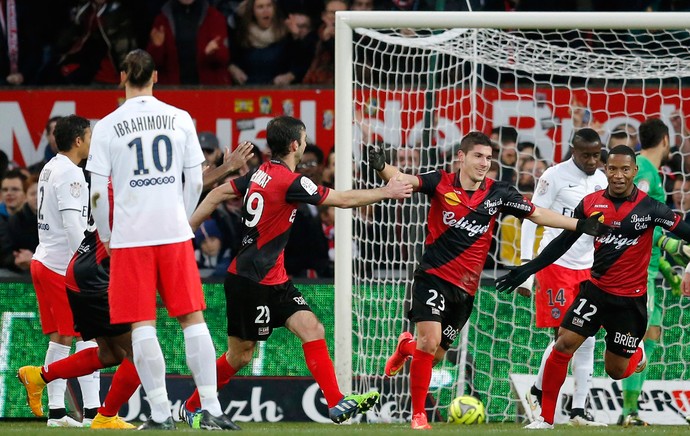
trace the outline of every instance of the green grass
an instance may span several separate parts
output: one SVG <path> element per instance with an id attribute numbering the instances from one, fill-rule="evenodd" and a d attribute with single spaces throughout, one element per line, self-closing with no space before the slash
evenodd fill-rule
<path id="1" fill-rule="evenodd" d="M 412 433 L 408 425 L 398 424 L 366 424 L 342 425 L 307 423 L 239 423 L 243 430 L 238 435 L 252 434 L 277 435 L 307 434 L 316 435 L 387 435 L 408 434 Z M 639 435 L 658 434 L 671 435 L 688 435 L 688 426 L 652 426 L 644 428 L 625 428 L 614 426 L 606 428 L 577 428 L 565 426 L 557 426 L 556 435 L 577 435 L 585 433 L 598 436 L 612 434 Z M 474 426 L 453 425 L 442 423 L 436 423 L 430 435 L 453 435 L 462 434 L 474 436 L 486 434 L 532 434 L 517 424 L 486 424 Z M 0 421 L 0 434 L 43 435 L 62 435 L 83 433 L 88 434 L 93 434 L 91 430 L 83 429 L 47 429 L 43 421 Z M 178 431 L 199 433 L 200 431 L 187 428 L 183 423 L 177 423 Z M 103 431 L 96 434 L 113 434 L 113 431 Z"/>

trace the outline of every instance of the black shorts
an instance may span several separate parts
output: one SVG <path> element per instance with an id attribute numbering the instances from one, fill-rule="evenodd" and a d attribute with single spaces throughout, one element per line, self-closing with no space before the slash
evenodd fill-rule
<path id="1" fill-rule="evenodd" d="M 107 292 L 92 293 L 88 292 L 76 292 L 67 288 L 67 295 L 73 316 L 75 330 L 80 333 L 83 340 L 88 340 L 100 337 L 115 337 L 127 333 L 131 330 L 131 324 L 111 324 L 110 319 L 110 310 Z"/>
<path id="2" fill-rule="evenodd" d="M 636 297 L 625 297 L 613 295 L 602 290 L 587 279 L 580 284 L 580 291 L 564 317 L 560 326 L 586 337 L 594 336 L 602 326 L 606 331 L 606 350 L 623 357 L 630 358 L 636 351 L 645 333 L 647 325 L 647 294 Z"/>
<path id="3" fill-rule="evenodd" d="M 249 279 L 233 274 L 228 274 L 224 284 L 226 299 L 227 327 L 227 334 L 244 340 L 259 341 L 266 341 L 274 329 L 284 326 L 288 318 L 298 311 L 312 311 L 300 292 L 291 281 L 278 285 L 263 285 Z"/>
<path id="4" fill-rule="evenodd" d="M 408 314 L 408 318 L 414 323 L 422 321 L 436 321 L 442 324 L 442 336 L 440 346 L 447 351 L 456 339 L 458 333 L 466 323 L 472 313 L 474 297 L 462 289 L 438 277 L 423 271 L 417 271 L 414 276 L 412 308 Z"/>

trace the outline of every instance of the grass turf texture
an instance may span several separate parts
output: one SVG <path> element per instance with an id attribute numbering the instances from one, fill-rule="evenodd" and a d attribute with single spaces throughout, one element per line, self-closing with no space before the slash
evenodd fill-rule
<path id="1" fill-rule="evenodd" d="M 364 424 L 342 425 L 307 423 L 237 423 L 243 428 L 240 434 L 287 435 L 301 435 L 305 434 L 320 435 L 385 435 L 412 434 L 408 424 Z M 639 435 L 657 434 L 672 435 L 688 435 L 688 426 L 653 426 L 642 428 L 625 428 L 614 426 L 599 428 L 570 427 L 566 425 L 560 425 L 555 428 L 556 433 L 546 434 L 571 435 L 581 434 L 604 435 L 614 434 Z M 33 435 L 92 434 L 108 434 L 130 432 L 133 430 L 112 430 L 95 432 L 90 429 L 71 429 L 45 428 L 45 421 L 11 421 L 0 421 L 0 435 Z M 472 436 L 488 434 L 534 434 L 530 431 L 522 430 L 521 424 L 505 424 L 499 423 L 468 426 L 442 423 L 432 423 L 433 428 L 430 434 L 441 435 L 472 434 Z M 200 430 L 192 430 L 182 423 L 177 423 L 178 431 L 200 434 Z M 145 434 L 167 434 L 167 432 L 158 431 Z"/>

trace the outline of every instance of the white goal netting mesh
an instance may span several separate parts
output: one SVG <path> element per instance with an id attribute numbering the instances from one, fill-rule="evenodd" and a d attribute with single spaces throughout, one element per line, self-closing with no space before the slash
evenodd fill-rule
<path id="1" fill-rule="evenodd" d="M 385 148 L 389 161 L 406 172 L 417 173 L 439 168 L 452 169 L 460 138 L 473 129 L 488 133 L 501 126 L 492 178 L 510 181 L 528 196 L 544 168 L 568 158 L 569 141 L 574 131 L 587 126 L 599 131 L 603 144 L 637 144 L 637 127 L 646 117 L 659 117 L 669 125 L 674 154 L 662 171 L 669 202 L 682 215 L 690 208 L 690 184 L 685 180 L 690 170 L 690 140 L 683 113 L 690 114 L 690 33 L 686 30 L 653 32 L 584 30 L 554 31 L 505 31 L 493 29 L 392 29 L 380 30 L 357 28 L 354 33 L 354 124 L 355 188 L 380 186 L 380 180 L 365 164 L 366 147 L 374 143 Z M 428 201 L 419 193 L 404 203 L 384 203 L 354 212 L 353 365 L 356 391 L 377 386 L 387 394 L 380 420 L 409 420 L 409 382 L 406 377 L 383 380 L 383 368 L 402 330 L 412 331 L 405 314 L 409 307 L 412 274 L 423 248 Z M 462 393 L 475 394 L 485 403 L 490 421 L 513 420 L 522 413 L 509 380 L 510 374 L 536 374 L 551 332 L 534 327 L 534 302 L 518 295 L 497 295 L 493 278 L 519 259 L 520 221 L 504 216 L 498 222 L 472 318 L 444 361 L 433 370 L 430 404 L 434 404 L 433 420 L 444 419 L 450 399 Z M 690 313 L 687 301 L 671 294 L 663 281 L 664 292 L 657 292 L 664 308 L 662 344 L 652 357 L 648 379 L 686 380 L 690 375 L 686 362 L 690 359 Z M 595 377 L 606 377 L 603 366 L 603 343 L 600 333 L 595 356 Z M 687 397 L 672 400 L 680 409 L 688 407 Z M 592 398 L 592 408 L 607 408 L 604 400 Z"/>

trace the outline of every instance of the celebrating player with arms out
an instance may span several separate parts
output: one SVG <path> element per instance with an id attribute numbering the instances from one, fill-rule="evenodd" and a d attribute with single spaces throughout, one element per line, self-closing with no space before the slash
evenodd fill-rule
<path id="1" fill-rule="evenodd" d="M 393 179 L 386 187 L 367 190 L 336 191 L 313 183 L 310 179 L 294 172 L 307 145 L 305 124 L 295 118 L 284 116 L 269 121 L 266 131 L 266 140 L 273 158 L 247 174 L 213 190 L 199 206 L 189 222 L 197 228 L 221 202 L 238 197 L 244 197 L 242 217 L 245 227 L 241 250 L 230 265 L 225 283 L 227 310 L 228 351 L 217 359 L 218 389 L 227 384 L 232 376 L 251 361 L 257 341 L 266 341 L 275 328 L 286 327 L 301 340 L 307 366 L 322 390 L 328 406 L 330 418 L 337 423 L 346 421 L 357 413 L 366 411 L 378 402 L 379 396 L 377 392 L 344 396 L 338 387 L 334 369 L 326 345 L 324 328 L 299 291 L 288 278 L 284 266 L 284 252 L 298 203 L 351 208 L 367 205 L 386 199 L 402 199 L 411 197 L 412 188 L 409 184 Z M 195 428 L 198 413 L 199 399 L 196 390 L 180 409 L 181 418 Z"/>
<path id="2" fill-rule="evenodd" d="M 575 299 L 578 292 L 580 282 L 588 278 L 593 259 L 592 236 L 584 235 L 558 260 L 538 273 L 535 301 L 537 328 L 554 328 L 554 339 L 544 352 L 537 378 L 527 395 L 529 405 L 528 414 L 532 421 L 536 417 L 541 395 L 544 366 L 554 344 L 562 316 Z M 584 196 L 607 186 L 605 174 L 597 170 L 602 145 L 598 134 L 593 129 L 585 128 L 577 131 L 572 139 L 572 158 L 547 169 L 539 180 L 537 188 L 531 201 L 536 205 L 570 216 Z M 595 421 L 585 408 L 593 374 L 595 338 L 590 336 L 574 355 L 572 368 L 575 384 L 570 420 L 571 425 L 606 426 Z M 521 236 L 521 251 L 522 265 L 532 259 L 536 225 L 529 221 L 523 221 Z M 560 234 L 562 230 L 548 227 L 540 244 L 540 250 Z M 526 288 L 531 294 L 533 275 L 517 289 Z"/>
<path id="3" fill-rule="evenodd" d="M 531 220 L 538 224 L 595 234 L 607 231 L 595 218 L 577 220 L 535 206 L 508 183 L 494 181 L 485 177 L 490 167 L 492 152 L 490 139 L 481 132 L 472 132 L 463 137 L 457 156 L 461 166 L 457 174 L 453 174 L 440 170 L 416 176 L 400 174 L 397 168 L 387 164 L 382 150 L 369 149 L 369 163 L 385 181 L 398 177 L 412 185 L 414 189 L 431 197 L 425 253 L 414 277 L 412 309 L 409 314 L 410 320 L 416 324 L 418 338 L 416 343 L 409 332 L 401 333 L 395 353 L 387 361 L 385 371 L 388 376 L 397 375 L 406 360 L 412 357 L 410 376 L 413 416 L 411 425 L 413 429 L 430 429 L 424 405 L 430 382 L 432 366 L 441 360 L 470 316 L 482 269 L 488 253 L 495 221 L 499 213 L 508 213 Z"/>
<path id="4" fill-rule="evenodd" d="M 590 278 L 580 283 L 580 292 L 561 322 L 557 340 L 545 366 L 544 373 L 541 417 L 525 427 L 529 429 L 553 429 L 556 401 L 567 372 L 567 367 L 573 354 L 587 338 L 596 334 L 603 325 L 607 332 L 606 339 L 605 370 L 615 380 L 623 379 L 646 368 L 646 359 L 641 340 L 647 327 L 647 269 L 640 267 L 649 264 L 654 230 L 657 225 L 672 231 L 686 241 L 690 241 L 690 226 L 664 204 L 652 199 L 634 185 L 633 181 L 637 173 L 636 157 L 632 149 L 624 145 L 613 147 L 609 154 L 605 170 L 609 187 L 586 196 L 575 210 L 574 216 L 579 218 L 601 214 L 604 223 L 612 227 L 611 233 L 594 239 L 594 259 Z M 564 231 L 545 248 L 538 257 L 497 280 L 497 290 L 510 292 L 528 277 L 556 260 L 571 247 L 580 236 L 580 232 Z"/>

